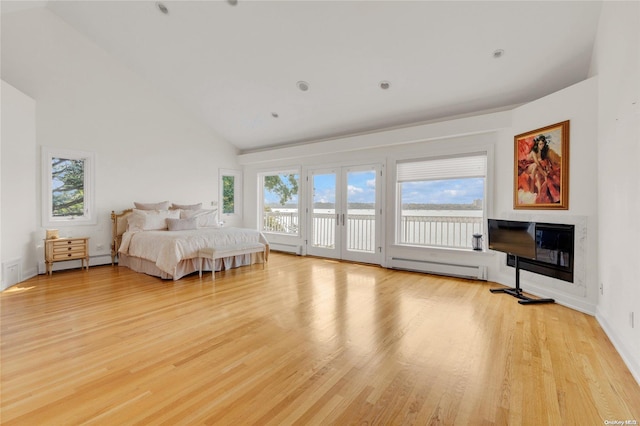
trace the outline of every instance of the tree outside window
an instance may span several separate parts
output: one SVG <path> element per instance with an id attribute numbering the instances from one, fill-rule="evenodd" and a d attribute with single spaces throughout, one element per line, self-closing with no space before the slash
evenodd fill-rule
<path id="1" fill-rule="evenodd" d="M 228 219 L 239 220 L 242 215 L 242 174 L 240 170 L 226 169 L 219 169 L 219 187 L 220 213 Z"/>
<path id="2" fill-rule="evenodd" d="M 85 164 L 85 160 L 81 159 L 71 159 L 54 157 L 52 160 L 52 214 L 54 217 L 79 216 L 83 216 L 85 212 L 84 205 L 84 191 L 85 181 L 84 176 Z"/>
<path id="3" fill-rule="evenodd" d="M 263 214 L 262 217 L 262 230 L 268 232 L 274 232 L 295 235 L 299 235 L 299 203 L 298 199 L 299 183 L 299 173 L 295 172 L 280 172 L 278 173 L 267 173 L 262 175 L 263 198 L 262 203 Z"/>
<path id="4" fill-rule="evenodd" d="M 43 147 L 42 152 L 43 169 L 42 176 L 42 218 L 43 226 L 74 225 L 96 224 L 96 218 L 93 207 L 94 196 L 93 191 L 93 171 L 94 157 L 93 153 L 69 150 L 61 150 Z"/>
<path id="5" fill-rule="evenodd" d="M 222 205 L 224 214 L 235 214 L 235 176 L 223 176 L 222 179 L 223 190 Z"/>

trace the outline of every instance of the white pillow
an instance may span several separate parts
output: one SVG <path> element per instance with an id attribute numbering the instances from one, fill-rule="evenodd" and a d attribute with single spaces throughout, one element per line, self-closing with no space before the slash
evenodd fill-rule
<path id="1" fill-rule="evenodd" d="M 172 203 L 171 208 L 172 209 L 192 210 L 198 210 L 202 209 L 202 203 L 195 204 L 189 205 L 184 205 Z"/>
<path id="2" fill-rule="evenodd" d="M 180 211 L 176 210 L 145 210 L 133 209 L 133 213 L 128 218 L 128 230 L 131 232 L 153 230 L 166 230 L 168 226 L 167 223 L 167 219 L 178 219 L 179 217 Z"/>
<path id="3" fill-rule="evenodd" d="M 168 226 L 168 230 L 171 231 L 189 230 L 193 230 L 197 229 L 197 217 L 186 219 L 179 219 L 167 218 L 166 221 Z"/>
<path id="4" fill-rule="evenodd" d="M 197 225 L 199 228 L 206 227 L 220 227 L 217 218 L 217 209 L 207 210 L 209 209 L 201 209 L 199 210 L 181 210 L 180 217 L 184 219 L 187 218 L 197 218 Z"/>
<path id="5" fill-rule="evenodd" d="M 212 227 L 216 228 L 220 227 L 220 225 L 217 216 L 216 211 L 211 211 L 198 217 L 198 226 L 201 227 Z"/>
<path id="6" fill-rule="evenodd" d="M 135 208 L 141 210 L 168 210 L 170 205 L 170 201 L 163 201 L 165 202 L 153 203 L 144 203 L 134 202 Z"/>

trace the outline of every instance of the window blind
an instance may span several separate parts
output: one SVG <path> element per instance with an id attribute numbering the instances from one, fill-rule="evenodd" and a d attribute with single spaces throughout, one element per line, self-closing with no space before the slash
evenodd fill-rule
<path id="1" fill-rule="evenodd" d="M 400 162 L 397 165 L 397 182 L 404 182 L 461 178 L 486 177 L 486 154 L 482 153 L 466 156 L 438 158 L 418 161 Z"/>

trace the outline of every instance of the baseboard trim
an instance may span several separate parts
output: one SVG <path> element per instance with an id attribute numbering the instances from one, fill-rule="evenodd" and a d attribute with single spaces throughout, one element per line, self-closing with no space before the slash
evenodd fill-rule
<path id="1" fill-rule="evenodd" d="M 72 269 L 78 269 L 82 268 L 82 264 L 81 260 L 68 260 L 70 261 L 55 262 L 52 266 L 52 272 Z M 102 254 L 98 255 L 90 256 L 89 261 L 89 266 L 96 266 L 109 265 L 112 263 L 111 254 Z M 38 267 L 38 273 L 41 275 L 46 274 L 46 267 L 44 262 L 39 262 Z"/>
<path id="2" fill-rule="evenodd" d="M 629 369 L 636 382 L 640 385 L 640 361 L 636 352 L 627 346 L 623 340 L 619 338 L 617 334 L 597 308 L 595 317 L 598 322 L 605 332 L 625 364 Z M 634 353 L 637 355 L 634 357 Z"/>

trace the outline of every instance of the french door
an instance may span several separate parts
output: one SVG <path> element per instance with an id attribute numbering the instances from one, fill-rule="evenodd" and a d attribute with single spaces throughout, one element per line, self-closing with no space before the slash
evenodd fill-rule
<path id="1" fill-rule="evenodd" d="M 316 169 L 310 170 L 308 175 L 309 187 L 308 227 L 309 237 L 307 241 L 307 253 L 318 256 L 377 264 L 381 264 L 381 215 L 380 194 L 382 185 L 381 178 L 382 166 L 373 165 Z"/>

